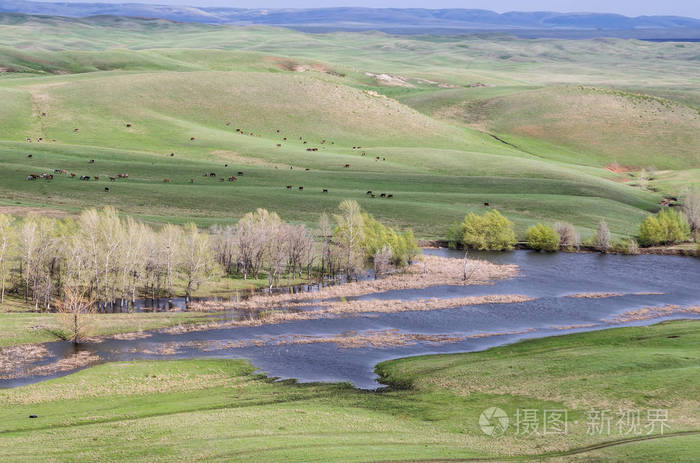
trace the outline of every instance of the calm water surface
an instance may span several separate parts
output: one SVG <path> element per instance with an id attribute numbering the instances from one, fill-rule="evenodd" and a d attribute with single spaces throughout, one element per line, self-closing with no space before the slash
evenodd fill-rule
<path id="1" fill-rule="evenodd" d="M 359 297 L 358 299 L 416 299 L 430 297 L 448 298 L 494 294 L 522 294 L 536 298 L 531 302 L 472 306 L 443 310 L 389 313 L 295 321 L 254 327 L 236 327 L 179 334 L 154 333 L 150 338 L 131 340 L 109 340 L 80 348 L 95 352 L 104 362 L 139 359 L 202 358 L 246 358 L 270 376 L 308 381 L 348 381 L 361 388 L 377 388 L 374 364 L 388 359 L 425 354 L 476 351 L 525 339 L 620 326 L 648 324 L 675 318 L 689 318 L 688 314 L 620 324 L 603 321 L 630 309 L 671 304 L 683 306 L 700 305 L 700 260 L 686 257 L 644 255 L 634 256 L 559 253 L 541 254 L 528 251 L 516 251 L 508 253 L 471 253 L 470 257 L 519 266 L 520 274 L 515 278 L 490 285 L 468 286 L 437 286 L 423 289 L 391 291 Z M 369 330 L 396 330 L 407 333 L 462 336 L 519 331 L 521 334 L 502 334 L 443 344 L 419 343 L 398 347 L 376 348 L 342 348 L 333 343 L 287 344 L 276 345 L 272 343 L 235 348 L 221 348 L 223 342 L 268 339 L 301 335 L 322 337 Z M 51 363 L 74 352 L 74 347 L 65 341 L 45 344 L 53 355 L 29 366 Z M 22 376 L 11 380 L 0 380 L 0 387 L 12 387 L 48 379 L 52 376 Z M 585 292 L 609 292 L 630 294 L 619 297 L 594 299 L 570 298 L 565 296 Z M 162 347 L 183 342 L 198 342 L 200 346 L 181 347 L 174 353 L 163 355 Z M 443 249 L 427 249 L 424 253 L 460 258 L 464 253 Z M 576 329 L 561 329 L 566 325 L 593 325 Z M 657 295 L 630 295 L 638 292 L 661 292 Z"/>

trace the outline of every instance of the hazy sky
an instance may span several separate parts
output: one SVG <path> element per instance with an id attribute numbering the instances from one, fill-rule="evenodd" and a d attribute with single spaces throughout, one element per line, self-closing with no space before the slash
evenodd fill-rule
<path id="1" fill-rule="evenodd" d="M 590 12 L 608 12 L 624 14 L 628 16 L 651 15 L 679 15 L 700 18 L 700 0 L 668 0 L 664 1 L 654 0 L 460 0 L 370 0 L 249 0 L 51 0 L 49 1 L 124 3 L 148 3 L 178 5 L 213 6 L 224 6 L 244 8 L 301 8 L 347 6 L 411 8 L 470 8 L 487 9 L 501 12 L 508 11 L 532 11 L 536 10 Z"/>

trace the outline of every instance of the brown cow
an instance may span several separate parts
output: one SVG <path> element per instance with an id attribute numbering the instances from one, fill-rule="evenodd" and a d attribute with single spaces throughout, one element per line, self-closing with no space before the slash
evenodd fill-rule
<path id="1" fill-rule="evenodd" d="M 194 179 L 192 178 L 190 178 L 189 182 L 192 183 L 194 183 Z"/>
<path id="2" fill-rule="evenodd" d="M 163 181 L 163 183 L 169 183 L 170 181 L 170 179 L 168 178 L 164 178 Z"/>
<path id="3" fill-rule="evenodd" d="M 113 182 L 117 180 L 116 179 L 115 177 L 111 177 L 110 175 L 109 180 Z"/>
<path id="4" fill-rule="evenodd" d="M 237 179 L 238 178 L 234 176 L 230 176 L 228 179 L 229 182 L 236 181 Z"/>
<path id="5" fill-rule="evenodd" d="M 190 137 L 190 141 L 194 141 L 195 139 L 195 137 Z"/>
<path id="6" fill-rule="evenodd" d="M 132 124 L 131 123 L 127 123 L 126 126 L 127 128 L 131 128 Z"/>
<path id="7" fill-rule="evenodd" d="M 350 166 L 350 164 L 345 164 L 344 166 L 345 168 L 349 168 Z"/>
<path id="8" fill-rule="evenodd" d="M 282 145 L 278 143 L 277 145 L 276 143 L 276 147 L 281 147 Z"/>
<path id="9" fill-rule="evenodd" d="M 71 173 L 70 175 L 72 178 L 76 177 L 76 174 L 75 173 Z"/>
<path id="10" fill-rule="evenodd" d="M 376 198 L 376 194 L 372 194 L 371 197 L 372 198 Z"/>
<path id="11" fill-rule="evenodd" d="M 99 176 L 95 176 L 93 177 L 95 181 L 99 181 Z"/>
<path id="12" fill-rule="evenodd" d="M 393 198 L 393 194 L 389 194 L 388 193 L 387 198 Z"/>
<path id="13" fill-rule="evenodd" d="M 310 171 L 310 168 L 305 168 L 305 171 Z"/>

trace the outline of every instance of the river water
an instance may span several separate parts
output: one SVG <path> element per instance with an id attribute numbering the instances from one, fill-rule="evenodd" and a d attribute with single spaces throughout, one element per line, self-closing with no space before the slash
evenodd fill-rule
<path id="1" fill-rule="evenodd" d="M 700 305 L 700 260 L 696 258 L 652 255 L 630 256 L 564 253 L 544 254 L 527 251 L 516 251 L 505 253 L 471 253 L 470 257 L 519 266 L 518 277 L 488 285 L 458 286 L 436 286 L 423 289 L 390 291 L 359 297 L 359 299 L 416 299 L 432 297 L 449 298 L 495 294 L 522 294 L 535 298 L 527 302 L 470 306 L 443 310 L 354 314 L 340 317 L 290 321 L 282 323 L 249 327 L 233 327 L 175 334 L 155 333 L 144 339 L 117 340 L 111 339 L 78 348 L 98 355 L 103 362 L 140 359 L 209 358 L 246 358 L 271 377 L 295 378 L 301 381 L 349 381 L 357 387 L 371 389 L 379 387 L 374 370 L 375 363 L 394 358 L 427 354 L 476 351 L 525 339 L 621 326 L 642 325 L 676 318 L 700 318 L 697 314 L 673 313 L 652 319 L 620 322 L 612 319 L 628 310 L 669 305 L 688 306 Z M 388 345 L 350 347 L 331 342 L 288 342 L 292 340 L 389 331 L 394 334 L 426 335 L 432 338 Z M 0 387 L 15 387 L 70 373 L 66 371 L 43 376 L 31 374 L 31 367 L 54 362 L 74 354 L 75 348 L 66 341 L 45 344 L 51 355 L 23 368 L 27 373 L 0 381 Z M 618 293 L 622 296 L 599 298 L 578 298 L 566 297 L 578 293 Z M 461 258 L 462 252 L 441 249 L 426 249 L 424 253 Z M 449 342 L 434 342 L 434 335 L 454 338 Z"/>

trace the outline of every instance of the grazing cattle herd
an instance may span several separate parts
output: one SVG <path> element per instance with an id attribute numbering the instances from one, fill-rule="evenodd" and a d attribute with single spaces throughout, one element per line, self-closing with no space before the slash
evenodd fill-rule
<path id="1" fill-rule="evenodd" d="M 63 169 L 54 169 L 54 173 L 28 174 L 25 180 L 32 181 L 39 179 L 50 180 L 54 180 L 54 174 L 68 175 L 72 178 L 76 177 L 75 173 L 69 173 Z M 115 176 L 108 176 L 109 182 L 115 182 L 119 179 L 129 179 L 129 173 L 120 173 Z M 262 135 L 245 131 L 239 127 L 234 130 L 241 135 L 260 137 Z M 88 181 L 92 179 L 99 182 L 100 176 L 80 175 L 78 178 L 83 181 Z M 238 177 L 232 176 L 219 178 L 219 182 L 234 182 L 238 180 Z M 202 177 L 218 177 L 215 172 L 205 172 Z M 319 147 L 307 147 L 306 152 L 319 152 Z M 381 193 L 379 198 L 393 198 L 393 194 Z M 320 145 L 330 144 L 334 144 L 334 140 L 329 142 L 325 139 L 320 140 Z M 370 190 L 365 194 L 371 198 L 375 198 L 378 196 Z M 308 143 L 301 135 L 298 140 L 304 144 Z M 161 181 L 164 183 L 170 183 L 171 179 L 166 177 Z M 360 150 L 362 146 L 352 146 L 352 150 Z M 236 173 L 239 177 L 245 175 L 243 170 Z M 125 128 L 132 128 L 132 123 L 125 123 Z M 322 193 L 326 194 L 330 191 L 326 188 L 322 188 Z M 95 159 L 89 159 L 88 164 L 95 164 Z M 293 185 L 286 185 L 286 190 L 292 190 Z M 351 164 L 347 163 L 342 167 L 350 169 Z M 73 128 L 73 133 L 79 133 L 79 128 Z M 104 192 L 110 192 L 110 187 L 104 187 Z M 190 136 L 189 141 L 195 141 L 196 137 Z M 298 190 L 303 191 L 305 186 L 298 186 Z M 27 136 L 26 141 L 31 143 L 32 139 Z M 194 184 L 194 178 L 190 178 L 189 183 Z M 228 121 L 224 124 L 229 127 L 232 123 Z M 275 147 L 282 147 L 282 143 L 277 143 Z M 175 153 L 170 151 L 169 156 L 174 157 Z M 28 154 L 26 158 L 33 158 L 33 154 Z M 41 116 L 46 118 L 46 113 L 42 111 Z M 285 136 L 281 141 L 286 141 L 289 139 Z M 366 152 L 362 151 L 361 156 L 366 156 Z M 37 141 L 42 141 L 43 137 L 38 137 Z M 280 134 L 280 129 L 276 129 L 276 133 Z M 380 160 L 380 156 L 376 156 L 376 161 Z M 293 166 L 289 166 L 290 170 L 293 170 Z M 311 171 L 308 167 L 304 171 Z M 387 160 L 383 156 L 382 161 Z M 227 169 L 228 164 L 224 164 Z M 488 206 L 488 202 L 483 204 Z"/>

